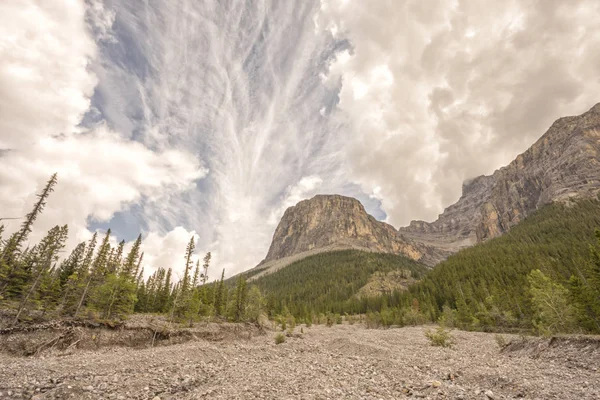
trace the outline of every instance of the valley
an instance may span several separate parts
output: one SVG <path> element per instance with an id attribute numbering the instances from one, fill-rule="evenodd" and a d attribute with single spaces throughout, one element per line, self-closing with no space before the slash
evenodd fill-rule
<path id="1" fill-rule="evenodd" d="M 64 353 L 53 351 L 43 353 L 41 357 L 16 358 L 0 353 L 0 398 L 65 399 L 236 399 L 396 399 L 403 398 L 496 400 L 517 398 L 530 399 L 592 399 L 600 397 L 600 339 L 594 337 L 558 339 L 522 339 L 514 335 L 505 335 L 506 340 L 515 342 L 501 351 L 493 334 L 453 331 L 458 344 L 452 349 L 431 346 L 423 334 L 429 327 L 409 327 L 383 330 L 365 329 L 364 324 L 317 326 L 296 328 L 294 337 L 288 337 L 284 344 L 276 345 L 273 339 L 275 332 L 270 329 L 246 339 L 224 338 L 218 342 L 201 340 L 161 347 L 139 349 L 115 347 L 93 351 L 79 350 Z"/>

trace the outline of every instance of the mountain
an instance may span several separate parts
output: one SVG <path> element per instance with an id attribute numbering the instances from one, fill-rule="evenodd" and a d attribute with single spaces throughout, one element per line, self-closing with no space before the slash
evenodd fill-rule
<path id="1" fill-rule="evenodd" d="M 437 265 L 407 291 L 398 294 L 398 298 L 388 300 L 387 304 L 409 304 L 413 298 L 417 298 L 423 309 L 434 310 L 431 317 L 435 321 L 444 305 L 457 309 L 462 316 L 464 327 L 483 329 L 497 327 L 530 328 L 535 310 L 532 304 L 528 274 L 533 270 L 538 269 L 564 289 L 570 289 L 569 296 L 577 296 L 577 286 L 573 284 L 572 276 L 580 278 L 587 284 L 600 283 L 598 272 L 593 273 L 594 263 L 589 248 L 594 247 L 600 252 L 599 239 L 594 233 L 600 226 L 600 199 L 577 199 L 569 203 L 557 202 L 543 206 L 503 235 L 462 250 Z M 585 316 L 579 324 L 585 330 L 600 332 L 600 324 L 589 324 Z M 596 271 L 600 271 L 600 261 L 595 264 Z M 586 307 L 582 314 L 589 312 Z"/>
<path id="2" fill-rule="evenodd" d="M 540 207 L 553 202 L 569 202 L 576 198 L 593 198 L 600 190 L 600 102 L 587 112 L 579 116 L 562 118 L 556 121 L 539 140 L 507 166 L 500 169 L 490 176 L 481 176 L 466 182 L 463 186 L 462 195 L 456 203 L 447 208 L 434 222 L 412 221 L 408 227 L 400 228 L 399 232 L 405 238 L 449 252 L 455 252 L 460 249 L 500 236 Z"/>
<path id="3" fill-rule="evenodd" d="M 381 253 L 401 254 L 418 261 L 431 265 L 440 257 L 434 250 L 426 246 L 401 237 L 393 226 L 379 221 L 367 213 L 362 204 L 354 198 L 338 195 L 317 195 L 310 199 L 302 201 L 286 210 L 276 229 L 266 257 L 249 275 L 257 277 L 268 272 L 272 272 L 280 268 L 305 257 L 329 251 L 353 249 Z"/>
<path id="4" fill-rule="evenodd" d="M 287 209 L 275 231 L 267 256 L 256 268 L 248 272 L 248 277 L 257 278 L 311 255 L 334 250 L 353 249 L 384 253 L 401 254 L 430 266 L 435 265 L 457 251 L 502 235 L 541 207 L 556 202 L 568 204 L 579 198 L 593 198 L 600 190 L 600 103 L 580 116 L 562 118 L 556 121 L 540 139 L 508 165 L 487 176 L 480 176 L 464 183 L 461 198 L 447 209 L 434 222 L 414 221 L 399 230 L 368 215 L 359 200 L 339 195 L 318 195 Z"/>

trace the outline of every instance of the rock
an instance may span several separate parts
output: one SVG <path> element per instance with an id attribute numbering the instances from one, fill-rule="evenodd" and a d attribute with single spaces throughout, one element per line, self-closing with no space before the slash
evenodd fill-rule
<path id="1" fill-rule="evenodd" d="M 600 159 L 600 103 L 587 112 L 579 116 L 562 118 L 556 121 L 540 139 L 508 165 L 496 171 L 491 176 L 479 176 L 464 183 L 461 198 L 454 204 L 446 208 L 436 221 L 429 223 L 422 221 L 412 221 L 408 227 L 399 228 L 399 233 L 417 242 L 423 241 L 442 251 L 453 253 L 461 249 L 501 235 L 543 205 L 556 201 L 568 201 L 573 198 L 582 197 L 594 197 L 600 190 L 600 170 L 598 166 Z"/>
<path id="2" fill-rule="evenodd" d="M 90 385 L 88 386 L 86 386 L 82 388 L 85 391 L 90 391 L 90 392 L 94 390 L 94 387 Z"/>
<path id="3" fill-rule="evenodd" d="M 276 264 L 276 261 L 293 257 L 296 261 L 298 255 L 304 254 L 309 255 L 324 250 L 359 248 L 386 253 L 403 254 L 415 260 L 421 260 L 425 255 L 424 246 L 418 246 L 397 235 L 396 229 L 391 225 L 378 221 L 366 212 L 362 204 L 354 198 L 338 195 L 318 195 L 308 200 L 304 200 L 286 210 L 276 229 L 266 257 L 257 268 L 264 269 Z"/>
<path id="4" fill-rule="evenodd" d="M 485 393 L 486 397 L 490 400 L 494 400 L 495 398 L 493 392 L 490 390 L 489 390 L 485 391 Z"/>
<path id="5" fill-rule="evenodd" d="M 439 381 L 434 380 L 433 382 L 432 380 L 431 386 L 434 388 L 439 388 L 441 386 L 441 382 Z"/>

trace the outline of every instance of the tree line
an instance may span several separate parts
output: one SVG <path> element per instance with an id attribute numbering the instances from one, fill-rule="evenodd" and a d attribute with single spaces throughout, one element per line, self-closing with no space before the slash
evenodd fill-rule
<path id="1" fill-rule="evenodd" d="M 0 225 L 0 303 L 3 308 L 16 309 L 13 324 L 31 318 L 34 313 L 43 317 L 90 317 L 108 320 L 121 319 L 134 312 L 162 313 L 169 316 L 170 320 L 192 322 L 204 316 L 211 316 L 234 321 L 257 320 L 264 310 L 265 300 L 256 286 L 249 287 L 243 277 L 239 277 L 233 290 L 224 284 L 224 269 L 219 282 L 208 283 L 211 253 L 206 253 L 200 265 L 200 259 L 194 264 L 195 239 L 191 238 L 186 248 L 184 260 L 184 271 L 182 279 L 175 281 L 171 268 L 159 268 L 145 280 L 142 264 L 143 256 L 141 234 L 135 241 L 129 251 L 125 254 L 125 241 L 121 241 L 116 247 L 111 246 L 111 229 L 100 237 L 96 231 L 89 241 L 80 242 L 65 259 L 60 260 L 68 237 L 68 225 L 56 226 L 49 230 L 39 243 L 31 245 L 27 240 L 36 219 L 42 212 L 50 195 L 57 183 L 57 174 L 53 174 L 37 197 L 34 207 L 25 217 L 18 231 L 3 240 L 4 225 Z"/>
<path id="2" fill-rule="evenodd" d="M 543 334 L 562 332 L 600 333 L 600 234 L 596 229 L 600 224 L 600 200 L 588 199 L 564 204 L 556 203 L 543 207 L 502 236 L 459 252 L 427 272 L 423 266 L 401 256 L 345 251 L 318 254 L 296 262 L 283 269 L 261 277 L 254 282 L 266 295 L 272 317 L 289 312 L 302 323 L 326 319 L 326 315 L 363 314 L 370 326 L 411 325 L 438 321 L 464 329 L 490 331 L 533 331 Z M 375 271 L 389 271 L 395 269 L 409 269 L 420 281 L 405 290 L 397 290 L 366 298 L 357 296 L 358 291 Z"/>

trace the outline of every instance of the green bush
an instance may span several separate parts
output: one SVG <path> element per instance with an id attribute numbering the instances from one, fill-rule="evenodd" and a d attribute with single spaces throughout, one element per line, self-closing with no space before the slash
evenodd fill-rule
<path id="1" fill-rule="evenodd" d="M 286 340 L 286 338 L 284 334 L 280 333 L 275 336 L 275 344 L 281 344 L 285 342 Z"/>
<path id="2" fill-rule="evenodd" d="M 335 318 L 333 314 L 329 313 L 328 313 L 326 317 L 326 326 L 328 327 L 332 327 L 335 321 Z"/>
<path id="3" fill-rule="evenodd" d="M 446 348 L 452 348 L 456 343 L 455 338 L 451 335 L 450 330 L 446 329 L 442 324 L 434 331 L 428 330 L 424 333 L 428 340 L 429 339 L 431 346 L 438 346 Z"/>
<path id="4" fill-rule="evenodd" d="M 506 339 L 503 335 L 499 334 L 496 334 L 494 338 L 499 348 L 502 349 L 508 344 Z"/>

